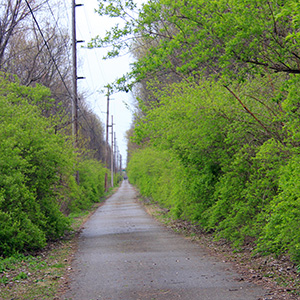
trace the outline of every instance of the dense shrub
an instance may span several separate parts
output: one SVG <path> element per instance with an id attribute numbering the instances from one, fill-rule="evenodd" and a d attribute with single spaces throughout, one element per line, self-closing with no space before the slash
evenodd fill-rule
<path id="1" fill-rule="evenodd" d="M 127 172 L 131 182 L 136 185 L 137 185 L 142 195 L 154 200 L 164 207 L 170 209 L 171 213 L 176 217 L 181 217 L 184 211 L 183 207 L 187 201 L 186 186 L 186 180 L 185 171 L 178 160 L 169 151 L 161 151 L 151 148 L 146 148 L 135 153 L 127 167 Z"/>
<path id="2" fill-rule="evenodd" d="M 77 193 L 72 195 L 72 201 L 70 205 L 70 210 L 73 212 L 90 208 L 93 204 L 100 201 L 101 197 L 103 197 L 105 192 L 104 182 L 105 174 L 106 170 L 100 162 L 94 160 L 86 159 L 79 162 L 78 167 L 80 185 L 76 188 L 76 182 L 72 182 L 76 192 Z"/>
<path id="3" fill-rule="evenodd" d="M 64 137 L 54 134 L 54 130 L 50 121 L 42 116 L 36 106 L 28 104 L 24 98 L 19 92 L 10 91 L 5 95 L 0 95 L 0 165 L 1 169 L 0 184 L 1 190 L 0 213 L 1 217 L 0 228 L 0 254 L 7 254 L 14 251 L 25 249 L 29 250 L 44 246 L 47 239 L 60 237 L 68 227 L 68 219 L 61 212 L 57 199 L 60 188 L 59 183 L 61 174 L 70 172 L 74 158 L 71 147 L 68 147 Z M 31 87 L 31 98 L 35 97 L 34 91 Z M 39 89 L 36 97 L 40 97 L 41 90 Z"/>
<path id="4" fill-rule="evenodd" d="M 288 252 L 295 261 L 300 261 L 299 210 L 299 136 L 299 83 L 295 80 L 284 81 L 281 76 L 273 76 L 270 84 L 270 78 L 254 78 L 246 83 L 236 83 L 234 95 L 217 83 L 208 81 L 195 85 L 183 83 L 170 86 L 165 90 L 156 94 L 160 104 L 144 110 L 145 116 L 138 123 L 135 130 L 135 142 L 143 144 L 143 148 L 133 154 L 128 167 L 129 179 L 138 186 L 142 194 L 153 199 L 162 205 L 169 208 L 175 217 L 184 218 L 201 225 L 204 230 L 213 231 L 218 238 L 225 238 L 238 247 L 250 238 L 257 245 L 256 250 L 265 253 L 273 253 L 280 254 Z"/>
<path id="5" fill-rule="evenodd" d="M 279 254 L 288 252 L 294 260 L 300 262 L 300 234 L 299 230 L 300 218 L 300 194 L 299 184 L 300 170 L 299 166 L 300 160 L 300 155 L 295 155 L 286 163 L 280 168 L 279 183 L 279 191 L 268 204 L 265 210 L 266 216 L 266 221 L 259 239 L 258 250 L 264 253 L 274 253 Z"/>
<path id="6" fill-rule="evenodd" d="M 0 80 L 0 216 L 0 255 L 9 255 L 16 252 L 34 250 L 45 246 L 48 240 L 61 237 L 69 227 L 69 219 L 66 214 L 72 210 L 85 209 L 104 195 L 104 168 L 98 161 L 79 159 L 73 149 L 71 139 L 57 132 L 56 127 L 58 119 L 44 116 L 46 111 L 51 108 L 51 102 L 49 90 L 41 86 L 33 87 L 25 87 L 18 84 L 17 80 L 11 82 L 2 74 Z M 80 171 L 81 184 L 77 184 L 74 177 L 76 165 Z"/>

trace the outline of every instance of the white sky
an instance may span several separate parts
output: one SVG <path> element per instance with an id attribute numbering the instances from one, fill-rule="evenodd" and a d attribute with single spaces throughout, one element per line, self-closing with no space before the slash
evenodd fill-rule
<path id="1" fill-rule="evenodd" d="M 82 76 L 86 78 L 78 81 L 78 92 L 83 92 L 90 107 L 100 118 L 105 126 L 106 122 L 106 110 L 107 102 L 105 94 L 101 93 L 101 90 L 105 90 L 104 86 L 126 73 L 129 69 L 130 58 L 129 55 L 111 60 L 101 60 L 106 52 L 105 49 L 85 49 L 81 47 L 80 42 L 77 47 L 78 51 L 78 76 Z M 111 28 L 115 21 L 106 17 L 101 17 L 93 10 L 99 6 L 96 0 L 77 0 L 77 4 L 85 4 L 76 8 L 77 40 L 85 40 L 86 44 L 93 37 L 97 35 L 104 36 L 106 30 Z M 119 93 L 111 95 L 110 108 L 110 115 L 113 115 L 114 121 L 114 132 L 116 132 L 117 144 L 122 157 L 124 167 L 126 163 L 127 151 L 127 142 L 125 138 L 125 133 L 130 127 L 132 120 L 133 98 L 131 93 Z M 111 135 L 109 135 L 109 142 L 111 139 Z M 108 121 L 111 123 L 111 116 Z"/>

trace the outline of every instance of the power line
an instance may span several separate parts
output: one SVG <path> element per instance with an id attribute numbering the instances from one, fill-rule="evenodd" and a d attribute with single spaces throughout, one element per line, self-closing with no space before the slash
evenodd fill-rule
<path id="1" fill-rule="evenodd" d="M 85 95 L 86 98 L 93 107 L 93 109 L 96 109 L 96 102 L 95 98 L 97 93 L 99 89 L 103 88 L 102 84 L 99 86 L 95 81 L 95 75 L 94 77 L 95 71 L 94 73 L 95 63 L 98 66 L 96 75 L 100 74 L 100 79 L 105 80 L 102 68 L 99 62 L 100 58 L 98 57 L 96 49 L 88 49 L 84 47 L 79 49 L 79 53 L 83 52 L 81 56 L 84 57 L 84 60 L 87 65 L 87 71 L 89 75 L 90 82 L 86 81 L 83 87 L 88 89 L 89 91 L 88 95 Z M 76 29 L 78 29 L 80 35 L 88 39 L 92 39 L 92 32 L 91 27 L 90 20 L 87 15 L 86 4 L 83 7 L 82 17 L 80 18 L 81 22 L 84 22 L 84 31 L 82 31 L 82 26 L 80 26 Z M 90 64 L 91 56 L 95 56 L 94 57 L 93 65 Z M 96 81 L 98 81 L 98 75 L 96 77 Z M 80 65 L 78 69 L 82 69 Z M 93 99 L 93 102 L 89 100 L 89 99 Z M 90 52 L 87 55 L 86 51 Z M 87 33 L 85 30 L 86 27 Z M 78 85 L 82 86 L 81 84 Z"/>
<path id="2" fill-rule="evenodd" d="M 48 6 L 50 12 L 55 22 L 55 28 L 59 28 L 58 29 L 60 33 L 62 38 L 64 37 L 64 35 L 61 30 L 58 23 L 58 18 L 56 19 L 53 11 L 49 3 L 49 0 L 46 0 L 46 2 Z M 66 50 L 68 50 L 68 46 L 69 47 L 64 38 L 63 40 Z"/>
<path id="3" fill-rule="evenodd" d="M 62 1 L 64 2 L 64 7 L 66 12 L 67 12 L 69 11 L 70 7 L 67 7 L 66 0 Z M 67 14 L 66 15 L 68 22 L 68 24 L 70 24 L 70 20 L 68 12 Z"/>
<path id="4" fill-rule="evenodd" d="M 92 49 L 92 50 L 96 58 L 96 61 L 101 74 L 103 79 L 105 79 L 105 77 L 102 71 L 102 69 L 100 65 L 98 56 L 95 48 Z M 90 38 L 92 38 L 92 34 L 90 25 L 86 10 L 84 8 L 85 18 L 86 22 L 90 36 Z"/>
<path id="5" fill-rule="evenodd" d="M 37 27 L 41 35 L 45 45 L 50 55 L 52 62 L 53 62 L 56 69 L 66 90 L 71 98 L 72 100 L 72 96 L 68 88 L 60 71 L 53 56 L 49 46 L 42 32 L 38 22 L 35 17 L 33 12 L 30 6 L 30 5 L 27 0 L 25 0 L 26 3 L 30 12 Z"/>
<path id="6" fill-rule="evenodd" d="M 61 73 L 55 60 L 53 56 L 50 48 L 46 40 L 38 22 L 34 15 L 33 11 L 30 5 L 27 0 L 25 0 L 26 3 L 31 15 L 41 35 L 45 45 L 48 51 L 52 61 L 56 69 L 65 88 L 67 92 L 70 97 L 72 102 L 74 103 L 74 99 L 66 84 L 66 83 Z M 81 110 L 79 106 L 77 104 L 77 109 L 79 109 L 82 113 L 82 115 L 86 122 L 89 128 L 93 131 L 93 129 L 90 125 L 85 115 Z M 72 122 L 73 124 L 73 119 Z"/>

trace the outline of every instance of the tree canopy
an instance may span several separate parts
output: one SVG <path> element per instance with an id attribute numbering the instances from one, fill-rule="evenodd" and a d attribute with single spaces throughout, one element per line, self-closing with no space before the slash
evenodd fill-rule
<path id="1" fill-rule="evenodd" d="M 220 78 L 227 77 L 226 83 L 230 83 L 230 79 L 242 79 L 252 74 L 264 74 L 271 71 L 292 74 L 300 74 L 299 63 L 300 55 L 298 46 L 300 37 L 299 3 L 295 0 L 252 1 L 248 0 L 240 1 L 235 0 L 201 1 L 188 0 L 174 1 L 169 0 L 147 1 L 141 8 L 134 12 L 137 6 L 132 1 L 111 0 L 102 2 L 97 10 L 99 14 L 121 19 L 120 23 L 106 33 L 105 37 L 96 37 L 90 42 L 89 47 L 97 47 L 112 46 L 112 50 L 108 52 L 107 57 L 113 57 L 127 50 L 137 53 L 138 60 L 132 64 L 132 71 L 118 80 L 117 84 L 122 88 L 125 80 L 130 88 L 132 83 L 141 81 L 144 77 L 162 76 L 170 73 L 186 80 L 198 78 L 204 75 Z"/>

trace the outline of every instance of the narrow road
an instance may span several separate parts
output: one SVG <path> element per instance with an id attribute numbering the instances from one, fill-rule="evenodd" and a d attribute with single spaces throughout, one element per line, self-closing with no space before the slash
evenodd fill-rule
<path id="1" fill-rule="evenodd" d="M 264 298 L 265 291 L 260 287 L 235 280 L 238 275 L 231 269 L 230 265 L 210 256 L 197 244 L 166 228 L 148 215 L 136 200 L 136 194 L 134 188 L 125 180 L 118 191 L 101 206 L 86 224 L 79 240 L 78 251 L 73 264 L 74 272 L 69 291 L 64 295 L 63 299 L 84 300 L 169 300 L 235 300 L 256 300 Z"/>

